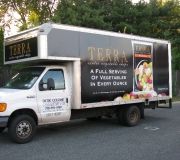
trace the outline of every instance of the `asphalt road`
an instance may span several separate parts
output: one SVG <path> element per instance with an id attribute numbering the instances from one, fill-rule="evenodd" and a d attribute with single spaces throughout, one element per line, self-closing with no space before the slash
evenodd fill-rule
<path id="1" fill-rule="evenodd" d="M 92 122 L 84 120 L 80 120 L 52 127 L 40 128 L 37 133 L 33 141 L 27 144 L 20 145 L 12 143 L 9 139 L 6 131 L 0 134 L 0 160 L 180 160 L 180 103 L 176 103 L 171 110 L 167 109 L 145 110 L 145 119 L 141 120 L 140 124 L 135 127 L 127 127 L 121 126 L 114 120 L 104 119 L 96 122 Z"/>

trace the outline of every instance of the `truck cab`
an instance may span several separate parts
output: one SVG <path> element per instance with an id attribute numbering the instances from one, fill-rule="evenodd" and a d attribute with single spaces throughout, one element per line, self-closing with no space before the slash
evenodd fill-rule
<path id="1" fill-rule="evenodd" d="M 4 87 L 0 89 L 0 101 L 3 102 L 4 107 L 4 111 L 0 113 L 0 125 L 1 131 L 10 124 L 10 129 L 13 132 L 11 121 L 18 113 L 18 120 L 22 113 L 26 113 L 30 115 L 33 115 L 36 125 L 40 125 L 47 124 L 63 122 L 70 120 L 71 110 L 71 98 L 70 94 L 71 92 L 71 88 L 70 79 L 65 66 L 59 67 L 61 66 L 36 66 L 34 67 L 30 67 L 24 68 L 17 72 L 7 83 Z M 23 135 L 27 135 L 31 134 L 32 128 L 31 123 L 26 120 L 26 118 L 20 122 L 16 126 L 17 136 L 21 137 Z"/>

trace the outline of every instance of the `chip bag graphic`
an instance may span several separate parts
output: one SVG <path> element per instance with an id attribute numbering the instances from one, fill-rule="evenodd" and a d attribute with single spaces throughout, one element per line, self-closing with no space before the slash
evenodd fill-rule
<path id="1" fill-rule="evenodd" d="M 135 42 L 133 43 L 134 61 L 134 92 L 145 91 L 152 91 L 153 89 L 153 67 L 152 50 L 152 44 L 146 43 Z"/>

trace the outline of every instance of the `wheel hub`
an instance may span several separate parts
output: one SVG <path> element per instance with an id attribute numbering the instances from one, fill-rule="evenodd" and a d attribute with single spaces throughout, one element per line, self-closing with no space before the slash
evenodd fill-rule
<path id="1" fill-rule="evenodd" d="M 17 136 L 20 138 L 26 138 L 30 135 L 32 131 L 32 127 L 30 123 L 27 121 L 22 121 L 17 125 L 16 130 Z"/>
<path id="2" fill-rule="evenodd" d="M 134 111 L 130 113 L 129 117 L 132 122 L 135 122 L 137 120 L 138 116 L 136 112 Z"/>

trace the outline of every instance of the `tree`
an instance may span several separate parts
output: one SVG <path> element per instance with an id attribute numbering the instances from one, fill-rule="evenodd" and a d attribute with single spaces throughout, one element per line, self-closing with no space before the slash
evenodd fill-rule
<path id="1" fill-rule="evenodd" d="M 32 3 L 30 5 L 30 12 L 28 16 L 28 24 L 33 26 L 36 25 L 36 26 L 43 23 L 50 21 L 51 21 L 52 18 L 58 2 L 58 0 L 42 0 L 36 1 L 38 0 L 32 0 Z"/>
<path id="2" fill-rule="evenodd" d="M 179 70 L 180 68 L 180 62 L 179 64 L 180 58 L 180 2 L 176 0 L 173 0 L 162 3 L 162 1 L 156 0 L 151 0 L 149 4 L 143 2 L 139 2 L 135 7 L 137 11 L 136 12 L 136 21 L 134 26 L 132 27 L 135 27 L 138 35 L 146 36 L 163 39 L 170 40 L 172 45 L 173 65 L 173 69 Z"/>
<path id="3" fill-rule="evenodd" d="M 0 66 L 4 65 L 3 64 L 3 49 L 4 51 L 3 46 L 4 37 L 2 27 L 0 30 Z"/>
<path id="4" fill-rule="evenodd" d="M 180 2 L 176 0 L 171 0 L 173 1 L 168 1 L 165 3 L 160 5 L 159 10 L 159 16 L 157 17 L 158 19 L 156 20 L 157 24 L 158 32 L 156 33 L 156 37 L 169 40 L 171 41 L 172 45 L 173 64 L 173 68 L 177 70 L 180 70 L 180 62 L 179 64 L 180 58 Z"/>
<path id="5" fill-rule="evenodd" d="M 110 20 L 111 19 L 110 23 L 112 24 L 112 30 L 117 32 L 128 33 L 136 33 L 136 31 L 134 27 L 133 26 L 134 20 L 135 22 L 134 11 L 135 13 L 134 7 L 131 1 L 129 0 L 113 0 L 112 11 L 111 16 Z"/>
<path id="6" fill-rule="evenodd" d="M 173 67 L 176 69 L 180 69 L 180 4 L 179 0 L 170 0 L 166 2 L 162 2 L 162 0 L 150 0 L 150 3 L 146 3 L 146 2 L 142 0 L 138 3 L 134 4 L 129 0 L 62 0 L 8 0 L 0 0 L 0 20 L 4 25 L 3 17 L 4 13 L 8 14 L 9 13 L 16 12 L 20 18 L 16 21 L 20 23 L 19 29 L 22 30 L 41 24 L 50 20 L 59 23 L 68 24 L 87 27 L 107 30 L 111 30 L 116 32 L 120 32 L 139 35 L 170 40 L 172 42 L 173 60 Z M 11 22 L 11 14 L 9 14 L 10 20 Z"/>
<path id="7" fill-rule="evenodd" d="M 111 29 L 111 25 L 107 22 L 107 17 L 109 13 L 111 4 L 112 3 L 111 0 L 99 0 L 101 1 L 91 0 L 88 1 L 84 0 L 61 0 L 58 6 L 54 16 L 53 21 L 58 22 L 65 24 L 69 24 L 74 25 L 87 27 L 92 28 L 104 29 L 109 30 Z"/>
<path id="8" fill-rule="evenodd" d="M 50 20 L 56 7 L 57 0 L 16 0 L 0 0 L 0 9 L 1 9 L 3 14 L 0 14 L 1 20 L 5 25 L 7 25 L 13 20 L 11 19 L 16 19 L 15 21 L 19 26 L 20 30 L 23 30 L 28 28 L 34 26 L 41 24 Z M 9 21 L 10 22 L 6 23 L 4 15 L 6 15 L 6 19 L 8 16 Z M 18 19 L 17 17 L 18 15 Z"/>

